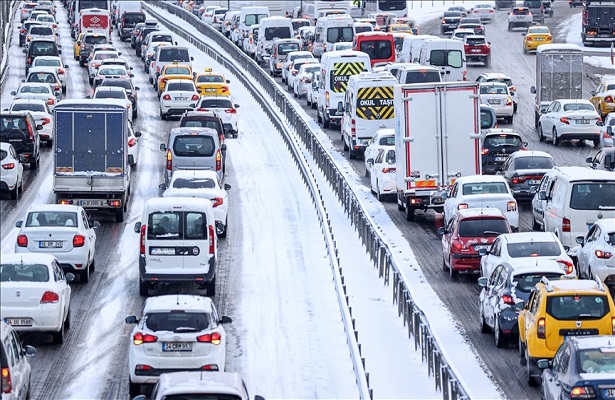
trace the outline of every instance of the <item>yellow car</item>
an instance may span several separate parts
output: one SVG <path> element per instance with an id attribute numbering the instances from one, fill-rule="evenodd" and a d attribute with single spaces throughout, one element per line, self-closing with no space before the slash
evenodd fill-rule
<path id="1" fill-rule="evenodd" d="M 172 63 L 164 66 L 158 79 L 156 83 L 156 87 L 158 92 L 158 97 L 164 91 L 165 85 L 168 80 L 175 79 L 180 79 L 193 80 L 194 76 L 192 72 L 192 68 L 188 65 L 184 65 L 177 63 Z"/>
<path id="2" fill-rule="evenodd" d="M 529 297 L 527 303 L 517 303 L 517 309 L 523 307 L 518 314 L 519 340 L 519 352 L 521 364 L 526 366 L 527 381 L 530 386 L 536 386 L 540 381 L 541 371 L 536 364 L 539 359 L 552 359 L 560 346 L 568 336 L 605 335 L 615 335 L 615 305 L 609 291 L 599 279 L 595 280 L 586 279 L 582 280 L 571 279 L 551 280 L 544 277 L 536 284 Z"/>
<path id="3" fill-rule="evenodd" d="M 590 101 L 594 106 L 603 119 L 609 113 L 615 111 L 615 79 L 605 81 L 601 81 L 599 85 L 595 90 L 591 92 L 592 96 L 590 99 Z"/>
<path id="4" fill-rule="evenodd" d="M 197 90 L 201 96 L 230 96 L 230 90 L 228 84 L 230 81 L 226 79 L 223 74 L 212 72 L 211 68 L 206 68 L 204 73 L 197 74 L 194 80 Z"/>
<path id="5" fill-rule="evenodd" d="M 77 39 L 75 43 L 74 44 L 74 50 L 73 48 L 74 54 L 74 58 L 75 60 L 79 60 L 80 55 L 81 43 L 82 39 L 85 34 L 85 32 L 79 34 Z"/>
<path id="6" fill-rule="evenodd" d="M 389 28 L 388 32 L 393 33 L 404 33 L 413 34 L 413 31 L 411 26 L 407 24 L 392 24 L 388 26 L 390 27 Z"/>
<path id="7" fill-rule="evenodd" d="M 546 26 L 532 26 L 528 28 L 527 32 L 523 34 L 524 38 L 523 45 L 523 50 L 524 54 L 528 54 L 531 51 L 535 51 L 539 45 L 548 44 L 553 44 L 553 38 L 548 27 Z"/>

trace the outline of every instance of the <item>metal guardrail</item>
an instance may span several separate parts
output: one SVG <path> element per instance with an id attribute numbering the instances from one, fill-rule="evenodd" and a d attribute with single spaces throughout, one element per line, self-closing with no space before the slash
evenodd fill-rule
<path id="1" fill-rule="evenodd" d="M 325 147 L 311 129 L 306 121 L 273 79 L 257 64 L 224 36 L 186 10 L 168 3 L 148 0 L 144 2 L 160 7 L 190 23 L 198 31 L 193 33 L 166 20 L 166 22 L 174 33 L 187 40 L 223 66 L 235 73 L 265 109 L 271 119 L 279 128 L 301 171 L 305 173 L 306 169 L 302 164 L 301 158 L 294 139 L 282 122 L 279 114 L 284 115 L 287 124 L 294 129 L 305 147 L 311 154 L 331 186 L 359 234 L 360 238 L 385 285 L 392 286 L 392 302 L 397 305 L 397 311 L 407 329 L 409 338 L 413 340 L 416 351 L 421 350 L 422 360 L 427 363 L 428 374 L 434 378 L 435 389 L 441 391 L 444 400 L 469 400 L 467 389 L 463 387 L 458 377 L 444 357 L 441 348 L 434 335 L 424 313 L 415 303 L 410 294 L 408 280 L 395 262 L 388 244 L 377 231 L 376 225 L 364 208 L 345 177 Z M 361 390 L 361 382 L 365 378 L 369 386 L 369 375 L 364 373 L 365 361 L 362 357 L 360 365 L 353 359 L 361 397 L 365 399 L 365 392 Z M 327 210 L 317 204 L 317 192 L 310 193 L 319 212 Z M 343 275 L 337 259 L 336 264 L 345 296 L 346 289 L 343 283 Z M 219 53 L 208 44 L 212 42 L 219 46 L 229 57 Z M 161 20 L 165 18 L 146 5 L 147 11 Z M 335 247 L 328 240 L 327 245 L 331 255 Z M 358 344 L 358 333 L 354 328 L 354 320 L 351 320 L 356 341 Z M 255 87 L 256 82 L 263 88 L 264 94 Z M 313 180 L 304 174 L 305 183 Z M 314 190 L 317 187 L 309 183 L 310 189 Z M 344 321 L 347 332 L 351 331 L 345 324 L 349 321 Z M 272 99 L 277 109 L 272 108 Z M 325 219 L 321 214 L 321 224 Z M 344 296 L 348 307 L 348 297 Z M 328 235 L 323 227 L 323 234 Z M 369 395 L 373 395 L 370 388 Z"/>
<path id="2" fill-rule="evenodd" d="M 8 55 L 12 34 L 11 30 L 14 17 L 20 1 L 14 0 L 9 2 L 5 1 L 0 1 L 0 41 L 1 47 L 0 60 L 0 91 L 4 90 L 4 86 L 9 75 L 9 66 Z"/>

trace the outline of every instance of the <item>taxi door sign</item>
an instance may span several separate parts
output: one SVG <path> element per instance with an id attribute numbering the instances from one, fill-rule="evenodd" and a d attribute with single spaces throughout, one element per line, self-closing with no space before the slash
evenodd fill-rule
<path id="1" fill-rule="evenodd" d="M 331 72 L 331 89 L 336 93 L 345 93 L 350 76 L 356 75 L 364 71 L 365 66 L 363 62 L 339 62 L 334 64 L 334 68 Z"/>
<path id="2" fill-rule="evenodd" d="M 357 102 L 356 113 L 359 118 L 370 120 L 375 120 L 390 119 L 394 117 L 393 92 L 393 86 L 377 87 L 366 87 L 358 89 L 357 98 Z"/>

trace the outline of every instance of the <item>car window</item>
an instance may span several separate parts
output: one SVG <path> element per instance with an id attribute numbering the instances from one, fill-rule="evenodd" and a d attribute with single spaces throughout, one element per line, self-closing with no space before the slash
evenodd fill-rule
<path id="1" fill-rule="evenodd" d="M 159 57 L 159 61 L 166 62 L 190 62 L 189 54 L 187 49 L 169 49 L 164 47 L 160 49 Z"/>
<path id="2" fill-rule="evenodd" d="M 573 184 L 571 191 L 570 206 L 572 209 L 583 210 L 600 210 L 615 209 L 615 182 L 612 183 L 581 183 Z"/>
<path id="3" fill-rule="evenodd" d="M 407 71 L 404 82 L 401 82 L 406 84 L 415 83 L 421 83 L 440 82 L 441 80 L 440 74 L 438 71 L 428 70 L 417 70 L 413 71 Z"/>
<path id="4" fill-rule="evenodd" d="M 463 195 L 493 194 L 504 194 L 508 193 L 508 189 L 505 182 L 484 182 L 482 183 L 473 183 L 463 184 Z"/>
<path id="5" fill-rule="evenodd" d="M 156 212 L 150 214 L 148 220 L 148 239 L 153 240 L 183 240 L 182 212 Z"/>
<path id="6" fill-rule="evenodd" d="M 607 297 L 603 295 L 576 295 L 568 295 L 550 296 L 547 300 L 547 313 L 554 318 L 558 320 L 585 320 L 600 319 L 610 312 L 609 305 L 607 301 Z"/>
<path id="7" fill-rule="evenodd" d="M 277 50 L 278 55 L 285 55 L 293 51 L 298 51 L 299 49 L 299 45 L 295 43 L 282 43 L 278 45 Z"/>
<path id="8" fill-rule="evenodd" d="M 199 118 L 189 119 L 191 118 L 183 118 L 180 123 L 180 127 L 197 127 L 210 128 L 215 130 L 220 134 L 219 128 L 219 124 L 216 120 Z"/>
<path id="9" fill-rule="evenodd" d="M 513 286 L 518 290 L 526 293 L 530 293 L 537 283 L 539 283 L 543 276 L 547 277 L 550 280 L 557 280 L 563 275 L 563 271 L 562 274 L 552 273 L 532 273 L 520 274 L 513 276 Z"/>
<path id="10" fill-rule="evenodd" d="M 546 157 L 519 157 L 515 159 L 515 169 L 519 170 L 526 169 L 550 169 L 554 167 L 554 162 L 552 158 Z"/>
<path id="11" fill-rule="evenodd" d="M 581 103 L 572 103 L 570 104 L 564 104 L 563 109 L 565 111 L 577 111 L 582 110 L 595 111 L 595 107 L 591 104 Z"/>
<path id="12" fill-rule="evenodd" d="M 44 105 L 39 103 L 17 103 L 19 104 L 15 104 L 11 107 L 11 111 L 26 111 L 41 112 L 45 112 L 48 110 L 46 110 Z"/>
<path id="13" fill-rule="evenodd" d="M 177 311 L 154 313 L 147 313 L 145 316 L 145 326 L 152 331 L 169 331 L 177 333 L 188 332 L 198 332 L 207 329 L 210 324 L 210 317 L 208 313 L 187 312 L 180 310 L 175 310 Z"/>
<path id="14" fill-rule="evenodd" d="M 432 50 L 430 54 L 430 64 L 434 66 L 449 66 L 455 68 L 461 68 L 463 64 L 463 58 L 461 50 Z"/>
<path id="15" fill-rule="evenodd" d="M 501 265 L 498 265 L 493 271 L 489 279 L 489 281 L 488 285 L 491 286 L 495 286 L 499 276 L 501 275 L 501 271 L 505 268 Z"/>
<path id="16" fill-rule="evenodd" d="M 56 227 L 60 226 L 71 227 L 77 227 L 77 216 L 76 212 L 41 211 L 37 212 L 30 212 L 27 217 L 25 227 Z"/>
<path id="17" fill-rule="evenodd" d="M 396 145 L 395 144 L 395 137 L 393 136 L 384 136 L 379 139 L 379 145 L 388 146 Z"/>
<path id="18" fill-rule="evenodd" d="M 16 264 L 8 264 L 4 263 L 0 265 L 0 281 L 5 282 L 49 282 L 49 274 L 48 267 L 43 264 L 26 264 L 22 263 Z"/>
<path id="19" fill-rule="evenodd" d="M 498 257 L 500 256 L 501 252 L 501 248 L 502 240 L 500 240 L 499 238 L 495 240 L 490 250 L 490 252 L 493 256 Z"/>
<path id="20" fill-rule="evenodd" d="M 215 144 L 214 140 L 211 136 L 201 135 L 182 135 L 175 138 L 173 145 L 173 151 L 176 156 L 199 157 L 210 157 L 214 154 L 215 148 Z"/>
<path id="21" fill-rule="evenodd" d="M 103 87 L 120 87 L 128 90 L 132 90 L 132 86 L 128 80 L 118 79 L 112 79 L 110 80 L 106 80 L 102 82 L 100 86 Z"/>
<path id="22" fill-rule="evenodd" d="M 169 91 L 195 91 L 195 89 L 194 85 L 191 80 L 186 82 L 177 82 L 169 83 L 169 84 L 166 90 Z"/>
<path id="23" fill-rule="evenodd" d="M 165 74 L 172 75 L 191 75 L 191 73 L 190 69 L 186 68 L 176 67 L 170 67 L 165 70 Z"/>
<path id="24" fill-rule="evenodd" d="M 393 54 L 393 46 L 389 40 L 369 40 L 360 42 L 360 51 L 367 53 L 370 57 L 370 59 L 386 59 L 390 58 Z M 352 41 L 350 40 L 344 40 L 347 41 Z"/>
<path id="25" fill-rule="evenodd" d="M 522 147 L 522 142 L 520 137 L 516 135 L 510 135 L 502 134 L 500 135 L 491 135 L 486 137 L 484 143 L 485 147 L 493 148 L 496 147 Z"/>
<path id="26" fill-rule="evenodd" d="M 554 242 L 539 242 L 529 241 L 531 242 L 517 243 L 507 243 L 507 249 L 509 256 L 513 258 L 528 257 L 548 257 L 559 256 L 561 253 L 561 249 L 558 243 Z"/>
<path id="27" fill-rule="evenodd" d="M 199 107 L 202 108 L 233 108 L 233 103 L 228 99 L 211 99 L 203 98 L 200 103 Z"/>
<path id="28" fill-rule="evenodd" d="M 222 76 L 218 75 L 202 75 L 198 76 L 197 81 L 199 83 L 224 83 L 225 81 Z"/>
<path id="29" fill-rule="evenodd" d="M 612 347 L 606 347 L 604 348 L 586 349 L 577 351 L 577 364 L 579 373 L 606 373 L 615 374 L 615 355 Z"/>
<path id="30" fill-rule="evenodd" d="M 62 66 L 60 60 L 54 59 L 35 58 L 33 65 L 37 67 L 42 66 L 47 66 L 60 67 Z"/>
<path id="31" fill-rule="evenodd" d="M 94 97 L 95 98 L 105 98 L 122 99 L 126 99 L 126 97 L 125 93 L 119 90 L 100 90 L 102 91 L 97 91 Z"/>
<path id="32" fill-rule="evenodd" d="M 216 188 L 216 184 L 214 180 L 207 178 L 196 177 L 194 178 L 178 178 L 173 180 L 171 184 L 172 187 L 178 189 L 211 189 Z"/>
<path id="33" fill-rule="evenodd" d="M 47 55 L 52 56 L 57 56 L 58 54 L 56 46 L 53 42 L 34 42 L 30 44 L 30 56 L 43 56 Z"/>
<path id="34" fill-rule="evenodd" d="M 4 150 L 0 150 L 0 160 L 3 160 L 8 156 L 8 152 Z"/>
<path id="35" fill-rule="evenodd" d="M 27 82 L 40 83 L 57 83 L 54 73 L 38 72 L 37 73 L 33 73 L 28 76 L 28 78 Z"/>
<path id="36" fill-rule="evenodd" d="M 467 219 L 460 221 L 458 229 L 458 235 L 461 237 L 481 237 L 485 236 L 485 232 L 496 232 L 500 234 L 509 232 L 505 219 L 501 218 L 496 219 L 482 218 L 475 219 Z"/>
<path id="37" fill-rule="evenodd" d="M 9 131 L 13 129 L 27 130 L 27 125 L 26 121 L 24 117 L 0 117 L 0 131 Z"/>
<path id="38" fill-rule="evenodd" d="M 90 45 L 97 44 L 106 44 L 108 39 L 104 36 L 87 36 L 83 39 L 83 43 Z"/>
<path id="39" fill-rule="evenodd" d="M 265 29 L 264 35 L 266 41 L 272 40 L 275 38 L 285 39 L 286 38 L 290 38 L 291 36 L 291 31 L 289 27 L 270 27 Z"/>

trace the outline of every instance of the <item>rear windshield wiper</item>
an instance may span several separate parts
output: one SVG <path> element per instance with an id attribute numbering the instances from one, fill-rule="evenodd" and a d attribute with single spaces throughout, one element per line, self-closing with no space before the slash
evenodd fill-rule
<path id="1" fill-rule="evenodd" d="M 498 236 L 502 234 L 501 232 L 493 231 L 485 231 L 484 230 L 483 235 L 488 236 Z"/>
<path id="2" fill-rule="evenodd" d="M 193 327 L 179 327 L 175 329 L 174 332 L 195 332 L 199 330 Z"/>

